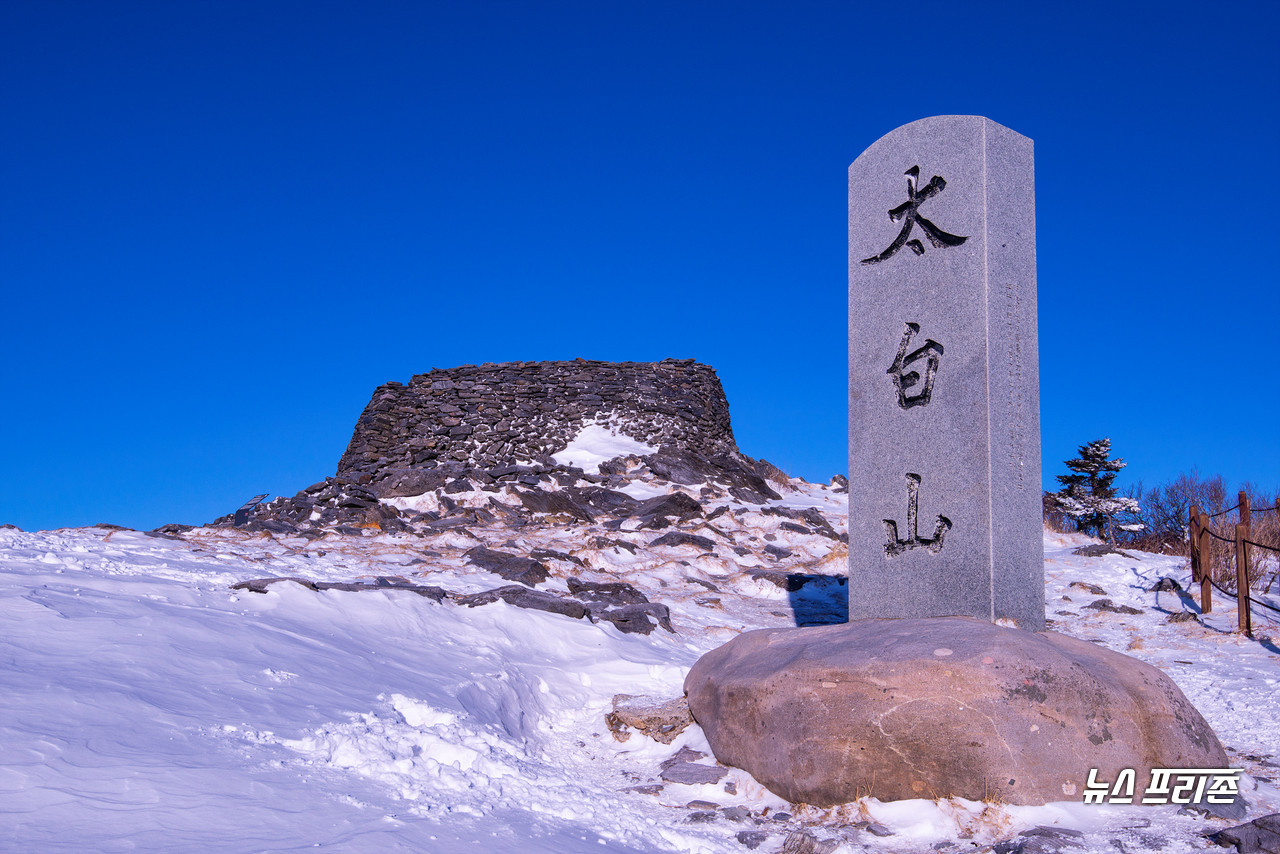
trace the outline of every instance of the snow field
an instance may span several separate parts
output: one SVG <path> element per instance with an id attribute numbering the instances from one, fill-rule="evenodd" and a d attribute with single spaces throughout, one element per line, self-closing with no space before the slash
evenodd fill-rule
<path id="1" fill-rule="evenodd" d="M 0 530 L 0 692 L 0 849 L 19 851 L 290 851 L 318 846 L 341 851 L 745 851 L 734 836 L 751 822 L 689 823 L 691 800 L 748 808 L 774 833 L 758 851 L 775 851 L 798 821 L 842 851 L 978 850 L 1033 826 L 1054 825 L 1087 832 L 1080 851 L 1204 850 L 1203 832 L 1226 824 L 1163 808 L 1097 807 L 1071 802 L 1031 808 L 951 799 L 885 803 L 869 798 L 830 811 L 786 805 L 738 769 L 714 786 L 667 785 L 655 795 L 622 790 L 659 782 L 659 764 L 683 747 L 710 752 L 696 724 L 665 746 L 636 733 L 626 742 L 615 741 L 603 722 L 615 693 L 676 697 L 692 661 L 743 629 L 792 624 L 805 603 L 830 606 L 847 588 L 822 578 L 793 593 L 751 576 L 730 545 L 770 536 L 794 555 L 761 568 L 838 575 L 846 553 L 837 541 L 782 528 L 785 519 L 737 504 L 699 533 L 717 543 L 710 556 L 686 547 L 646 547 L 660 532 L 612 533 L 638 549 L 586 546 L 592 530 L 570 525 L 506 531 L 446 532 L 432 538 L 328 537 L 312 542 L 197 529 L 180 541 L 100 528 L 28 533 Z M 1164 575 L 1190 586 L 1184 560 L 1153 555 L 1074 557 L 1083 537 L 1046 534 L 1046 602 L 1054 628 L 1133 655 L 1168 672 L 1217 730 L 1235 767 L 1244 767 L 1252 816 L 1280 810 L 1275 757 L 1280 710 L 1275 623 L 1255 615 L 1258 641 L 1233 636 L 1234 605 L 1220 600 L 1203 623 L 1166 623 L 1166 614 L 1190 607 L 1178 594 L 1149 592 Z M 547 559 L 553 575 L 541 588 L 563 590 L 566 575 L 626 579 L 671 608 L 678 634 L 624 635 L 612 627 L 497 603 L 471 609 L 398 591 L 317 592 L 283 581 L 261 595 L 228 588 L 244 578 L 291 575 L 326 582 L 390 574 L 467 593 L 504 584 L 458 556 L 476 543 L 523 552 L 542 547 L 576 556 L 585 566 Z M 821 486 L 805 485 L 777 505 L 832 511 L 840 499 Z M 1093 584 L 1115 603 L 1141 609 L 1139 616 L 1093 610 Z M 879 838 L 853 826 L 874 821 L 894 835 Z M 782 811 L 795 814 L 790 825 L 768 819 Z"/>

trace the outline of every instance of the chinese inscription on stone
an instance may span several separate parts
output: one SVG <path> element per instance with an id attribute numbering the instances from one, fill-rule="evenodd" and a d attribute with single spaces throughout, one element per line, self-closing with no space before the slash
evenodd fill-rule
<path id="1" fill-rule="evenodd" d="M 850 168 L 850 618 L 971 615 L 1039 630 L 1044 625 L 1035 314 L 1034 199 L 1030 140 L 980 117 L 949 116 L 923 120 L 896 130 L 869 148 Z M 903 477 L 907 484 L 906 528 L 899 528 Z M 921 536 L 919 519 L 935 519 L 930 536 Z M 907 200 L 901 198 L 901 175 L 906 174 Z M 884 214 L 899 230 L 886 233 Z M 921 186 L 921 171 L 933 176 Z"/>
<path id="2" fill-rule="evenodd" d="M 924 254 L 925 250 L 922 242 L 918 239 L 908 239 L 915 225 L 919 226 L 934 247 L 941 248 L 962 245 L 969 237 L 947 233 L 919 214 L 919 205 L 944 189 L 947 181 L 936 175 L 921 189 L 917 192 L 917 183 L 920 171 L 918 166 L 913 166 L 905 172 L 907 178 L 908 200 L 888 211 L 891 222 L 903 222 L 902 228 L 889 247 L 877 255 L 863 259 L 861 263 L 866 264 L 880 263 L 892 257 L 905 245 L 917 256 Z"/>

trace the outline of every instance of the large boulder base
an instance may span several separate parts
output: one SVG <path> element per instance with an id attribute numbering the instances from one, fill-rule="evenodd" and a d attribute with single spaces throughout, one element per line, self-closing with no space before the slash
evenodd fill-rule
<path id="1" fill-rule="evenodd" d="M 1090 769 L 1097 768 L 1099 780 L 1114 781 L 1122 768 L 1135 768 L 1140 796 L 1153 767 L 1227 768 L 1225 752 L 1211 728 L 1170 679 L 1149 664 L 1054 632 L 1031 633 L 965 617 L 857 621 L 833 626 L 749 631 L 699 659 L 684 682 L 690 708 L 720 762 L 742 768 L 783 799 L 826 807 L 871 795 L 881 800 L 958 797 L 1029 805 L 1082 798 Z"/>

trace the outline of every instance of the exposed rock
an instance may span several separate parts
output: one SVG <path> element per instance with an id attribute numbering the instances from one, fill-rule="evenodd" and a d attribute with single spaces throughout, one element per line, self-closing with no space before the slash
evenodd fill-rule
<path id="1" fill-rule="evenodd" d="M 539 561 L 548 560 L 556 560 L 574 564 L 580 567 L 585 566 L 581 559 L 569 554 L 549 549 L 537 548 L 530 551 L 530 557 Z"/>
<path id="2" fill-rule="evenodd" d="M 597 582 L 583 581 L 574 575 L 567 579 L 567 586 L 570 594 L 584 602 L 606 606 L 622 606 L 634 604 L 647 604 L 651 601 L 633 585 L 623 582 Z"/>
<path id="3" fill-rule="evenodd" d="M 257 593 L 267 593 L 270 585 L 282 582 L 293 582 L 314 591 L 322 591 L 333 590 L 351 592 L 358 592 L 384 590 L 396 590 L 410 592 L 440 602 L 447 596 L 446 591 L 438 587 L 426 585 L 417 585 L 399 578 L 381 576 L 371 580 L 359 582 L 315 582 L 301 577 L 277 577 L 247 580 L 232 585 L 231 589 L 243 589 Z"/>
<path id="4" fill-rule="evenodd" d="M 743 845 L 749 850 L 755 850 L 768 839 L 769 834 L 765 832 L 756 830 L 744 830 L 737 833 L 735 838 L 739 843 Z"/>
<path id="5" fill-rule="evenodd" d="M 1142 611 L 1133 607 L 1124 605 L 1118 605 L 1114 603 L 1108 598 L 1102 598 L 1083 606 L 1084 609 L 1089 609 L 1129 615 L 1137 615 L 1142 613 Z"/>
<path id="6" fill-rule="evenodd" d="M 615 608 L 588 606 L 588 614 L 593 621 L 610 621 L 621 631 L 625 633 L 650 634 L 655 628 L 660 627 L 671 633 L 676 633 L 670 621 L 670 613 L 667 606 L 659 603 L 625 605 Z"/>
<path id="7" fill-rule="evenodd" d="M 1234 846 L 1240 854 L 1280 854 L 1280 812 L 1261 817 L 1247 823 L 1213 833 L 1208 837 L 1220 846 Z"/>
<path id="8" fill-rule="evenodd" d="M 317 587 L 315 583 L 308 579 L 297 577 L 273 577 L 267 578 L 247 580 L 231 585 L 231 590 L 244 589 L 256 593 L 266 594 L 270 585 L 283 582 L 293 582 L 314 591 Z"/>
<path id="9" fill-rule="evenodd" d="M 527 609 L 538 610 L 564 615 L 576 619 L 580 619 L 586 616 L 587 610 L 583 604 L 575 600 L 561 597 L 549 592 L 534 590 L 518 585 L 512 585 L 478 593 L 453 597 L 458 604 L 473 607 L 501 600 L 516 607 Z"/>
<path id="10" fill-rule="evenodd" d="M 598 486 L 589 487 L 572 487 L 562 492 L 582 507 L 601 515 L 624 518 L 633 515 L 640 501 L 624 493 Z"/>
<path id="11" fill-rule="evenodd" d="M 1096 596 L 1102 596 L 1106 595 L 1106 590 L 1097 585 L 1081 581 L 1073 581 L 1067 587 L 1082 590 Z"/>
<path id="12" fill-rule="evenodd" d="M 1156 584 L 1149 588 L 1149 592 L 1173 592 L 1175 593 L 1182 592 L 1183 588 L 1176 580 L 1170 577 L 1162 577 Z"/>
<path id="13" fill-rule="evenodd" d="M 692 721 L 687 701 L 684 697 L 663 700 L 651 697 L 620 694 L 613 697 L 613 711 L 606 716 L 606 723 L 617 741 L 627 741 L 630 736 L 627 728 L 633 728 L 663 744 L 670 744 Z"/>
<path id="14" fill-rule="evenodd" d="M 735 451 L 708 456 L 704 456 L 665 445 L 657 453 L 641 458 L 651 471 L 659 478 L 684 485 L 693 485 L 705 482 L 719 484 L 740 500 L 758 504 L 780 497 L 756 471 L 756 461 Z"/>
<path id="15" fill-rule="evenodd" d="M 1090 544 L 1077 548 L 1072 551 L 1072 555 L 1095 557 L 1099 557 L 1113 554 L 1136 560 L 1139 559 L 1107 543 L 1097 543 L 1095 544 Z"/>
<path id="16" fill-rule="evenodd" d="M 829 854 L 839 847 L 839 840 L 818 840 L 811 832 L 804 830 L 797 830 L 790 833 L 786 838 L 780 850 L 780 854 Z"/>
<path id="17" fill-rule="evenodd" d="M 535 513 L 552 514 L 564 514 L 581 520 L 590 523 L 594 521 L 593 517 L 581 506 L 563 492 L 549 492 L 541 490 L 517 490 L 516 494 L 525 508 Z"/>
<path id="18" fill-rule="evenodd" d="M 765 480 L 781 485 L 785 485 L 789 484 L 791 480 L 790 476 L 769 461 L 762 459 L 754 461 L 753 468 L 758 475 Z"/>
<path id="19" fill-rule="evenodd" d="M 589 546 L 596 549 L 622 549 L 628 551 L 632 554 L 637 554 L 637 545 L 623 540 L 612 539 L 605 537 L 593 537 L 589 542 Z"/>
<path id="20" fill-rule="evenodd" d="M 1017 838 L 996 843 L 993 847 L 994 854 L 1053 854 L 1068 848 L 1081 848 L 1084 834 L 1080 831 L 1066 828 L 1039 826 L 1023 832 Z"/>
<path id="21" fill-rule="evenodd" d="M 548 569 L 541 563 L 533 559 L 477 546 L 467 551 L 464 555 L 470 563 L 492 572 L 509 581 L 513 581 L 533 587 L 545 581 L 548 576 Z"/>
<path id="22" fill-rule="evenodd" d="M 684 746 L 673 755 L 660 763 L 660 768 L 664 770 L 673 765 L 685 762 L 693 762 L 699 759 L 707 757 L 706 753 Z"/>
<path id="23" fill-rule="evenodd" d="M 620 792 L 632 792 L 649 795 L 655 795 L 661 793 L 665 787 L 661 784 L 647 784 L 628 787 L 621 789 Z"/>
<path id="24" fill-rule="evenodd" d="M 650 542 L 648 547 L 663 546 L 670 546 L 675 547 L 689 545 L 706 552 L 714 551 L 715 543 L 707 537 L 672 531 Z"/>
<path id="25" fill-rule="evenodd" d="M 1187 611 L 1171 613 L 1166 619 L 1166 622 L 1172 623 L 1191 622 L 1199 622 L 1198 616 L 1193 612 Z"/>
<path id="26" fill-rule="evenodd" d="M 786 800 L 830 807 L 870 793 L 881 799 L 965 797 L 974 800 L 995 797 L 1014 804 L 1036 804 L 1078 797 L 1093 767 L 1103 779 L 1113 779 L 1122 768 L 1223 767 L 1227 757 L 1212 730 L 1171 681 L 1155 668 L 1114 652 L 1052 632 L 1033 634 L 965 617 L 872 620 L 812 628 L 770 629 L 747 632 L 701 658 L 684 682 L 692 711 L 721 763 L 739 766 Z"/>
<path id="27" fill-rule="evenodd" d="M 673 518 L 682 523 L 703 515 L 702 507 L 696 500 L 681 492 L 675 492 L 665 495 L 658 496 L 639 503 L 631 514 L 646 521 L 640 527 L 650 527 L 653 520 L 665 520 Z"/>
<path id="28" fill-rule="evenodd" d="M 691 762 L 684 762 L 674 764 L 662 770 L 660 774 L 661 779 L 673 783 L 692 785 L 713 784 L 718 782 L 728 774 L 728 770 L 723 767 Z"/>
<path id="29" fill-rule="evenodd" d="M 766 581 L 788 592 L 796 592 L 811 583 L 821 582 L 830 580 L 842 585 L 847 583 L 847 576 L 830 576 L 814 574 L 790 573 L 781 570 L 751 569 L 748 574 L 752 579 Z"/>

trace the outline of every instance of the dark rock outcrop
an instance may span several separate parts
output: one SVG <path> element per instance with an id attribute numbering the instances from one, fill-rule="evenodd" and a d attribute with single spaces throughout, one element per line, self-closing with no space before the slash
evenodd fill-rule
<path id="1" fill-rule="evenodd" d="M 465 556 L 470 563 L 494 573 L 507 580 L 533 587 L 547 579 L 548 571 L 545 565 L 536 560 L 482 547 L 476 547 L 466 551 Z"/>

